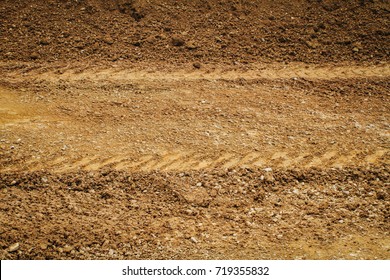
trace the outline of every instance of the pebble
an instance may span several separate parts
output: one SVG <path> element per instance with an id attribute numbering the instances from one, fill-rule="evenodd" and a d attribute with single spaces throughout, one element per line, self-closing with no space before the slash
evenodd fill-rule
<path id="1" fill-rule="evenodd" d="M 103 40 L 104 42 L 110 45 L 111 45 L 115 42 L 114 41 L 111 37 L 107 36 L 109 37 L 105 37 Z"/>
<path id="2" fill-rule="evenodd" d="M 196 185 L 197 187 L 201 187 L 202 185 L 201 181 L 200 183 L 199 181 Z"/>
<path id="3" fill-rule="evenodd" d="M 185 42 L 182 38 L 177 37 L 173 37 L 172 40 L 172 45 L 177 46 L 182 46 L 186 43 Z"/>
<path id="4" fill-rule="evenodd" d="M 19 249 L 20 245 L 19 243 L 14 243 L 16 244 L 11 244 L 13 245 L 9 246 L 8 251 L 11 252 L 17 251 Z"/>
<path id="5" fill-rule="evenodd" d="M 261 181 L 263 181 L 265 177 L 263 176 L 265 175 L 261 175 L 260 178 Z"/>
<path id="6" fill-rule="evenodd" d="M 34 52 L 30 55 L 30 59 L 31 59 L 35 60 L 40 58 L 40 55 L 38 53 Z"/>
<path id="7" fill-rule="evenodd" d="M 270 167 L 266 168 L 263 170 L 266 172 L 272 172 L 272 168 L 268 168 Z"/>
<path id="8" fill-rule="evenodd" d="M 190 240 L 194 243 L 198 243 L 199 242 L 195 237 L 191 237 Z"/>
<path id="9" fill-rule="evenodd" d="M 66 245 L 65 247 L 64 245 L 63 251 L 66 253 L 68 253 L 72 251 L 73 249 L 73 247 L 68 245 Z"/>
<path id="10" fill-rule="evenodd" d="M 185 212 L 183 213 L 186 213 L 188 215 L 194 215 L 194 211 L 190 210 L 191 209 L 187 209 L 183 211 Z"/>

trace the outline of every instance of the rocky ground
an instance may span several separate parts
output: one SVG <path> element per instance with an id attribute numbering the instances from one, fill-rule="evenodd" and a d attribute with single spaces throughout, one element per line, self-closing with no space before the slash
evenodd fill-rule
<path id="1" fill-rule="evenodd" d="M 91 0 L 11 1 L 5 0 L 0 2 L 0 70 L 0 259 L 390 259 L 389 216 L 389 162 L 390 72 L 388 38 L 390 4 L 386 1 L 157 1 L 105 1 Z"/>

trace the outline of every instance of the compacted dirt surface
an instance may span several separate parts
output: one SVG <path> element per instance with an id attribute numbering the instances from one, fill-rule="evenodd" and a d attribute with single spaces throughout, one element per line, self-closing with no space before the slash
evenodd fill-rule
<path id="1" fill-rule="evenodd" d="M 390 22 L 388 1 L 284 1 L 175 1 L 171 0 L 129 1 L 77 0 L 19 1 L 1 0 L 0 9 L 0 259 L 390 259 L 390 253 Z"/>

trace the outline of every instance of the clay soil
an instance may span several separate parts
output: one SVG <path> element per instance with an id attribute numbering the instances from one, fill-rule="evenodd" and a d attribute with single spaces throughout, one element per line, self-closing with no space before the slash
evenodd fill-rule
<path id="1" fill-rule="evenodd" d="M 390 44 L 390 4 L 387 0 L 361 1 L 260 1 L 84 0 L 18 1 L 2 0 L 0 6 L 0 259 L 390 259 L 390 141 Z"/>

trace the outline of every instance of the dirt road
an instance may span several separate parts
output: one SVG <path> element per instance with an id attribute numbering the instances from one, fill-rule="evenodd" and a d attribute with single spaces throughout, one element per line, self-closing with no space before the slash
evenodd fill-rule
<path id="1" fill-rule="evenodd" d="M 219 7 L 217 1 L 210 1 L 209 21 L 218 21 L 230 36 L 214 39 L 216 30 L 199 27 L 195 53 L 190 54 L 192 33 L 181 30 L 172 21 L 161 38 L 169 47 L 142 38 L 139 46 L 133 44 L 125 52 L 135 56 L 134 47 L 144 59 L 120 58 L 126 40 L 114 34 L 109 38 L 88 20 L 99 18 L 100 27 L 116 21 L 118 29 L 125 32 L 127 11 L 119 0 L 111 9 L 98 1 L 73 2 L 51 1 L 51 21 L 58 22 L 55 9 L 67 6 L 63 24 L 79 12 L 86 13 L 79 25 L 70 28 L 66 37 L 51 38 L 52 29 L 33 18 L 29 26 L 26 11 L 45 13 L 47 7 L 38 0 L 36 5 L 14 8 L 4 0 L 2 29 L 11 43 L 2 43 L 0 70 L 0 253 L 1 259 L 390 259 L 389 219 L 390 193 L 389 167 L 390 67 L 388 52 L 382 48 L 387 35 L 381 31 L 388 23 L 383 16 L 389 5 L 378 0 L 361 6 L 359 1 L 350 1 L 347 11 L 330 1 L 295 1 L 301 5 L 322 7 L 328 14 L 320 18 L 297 17 L 300 9 L 291 7 L 292 15 L 285 14 L 289 4 L 274 6 L 268 1 L 234 7 L 226 23 L 219 18 L 228 14 L 226 6 Z M 157 17 L 159 9 L 165 10 L 161 17 L 171 18 L 172 11 L 177 11 L 179 19 L 203 6 L 196 1 L 177 6 L 166 0 L 155 6 L 136 6 L 142 2 L 132 1 L 134 5 L 131 24 L 139 36 L 156 32 L 155 27 L 167 23 Z M 237 46 L 239 40 L 229 32 L 237 12 L 241 20 L 236 30 L 263 25 L 263 29 L 243 34 L 241 39 L 258 38 L 274 30 L 273 39 L 245 50 Z M 301 30 L 307 24 L 314 35 L 301 42 L 299 33 L 291 36 L 288 42 L 280 40 L 288 29 Z M 332 38 L 339 42 L 344 35 L 342 25 L 356 27 L 350 35 L 351 42 L 324 44 L 326 38 Z M 75 36 L 88 28 L 91 35 L 76 40 L 78 53 L 69 52 Z M 112 53 L 101 45 L 93 47 L 91 41 L 97 33 L 103 36 Z M 372 35 L 362 36 L 361 24 L 368 22 L 374 13 L 378 16 L 370 24 Z M 41 25 L 41 33 L 27 39 L 22 33 Z M 251 53 L 259 46 L 272 48 L 269 55 Z M 40 46 L 32 58 L 29 46 L 35 39 Z M 218 53 L 212 50 L 221 41 L 228 46 Z M 335 19 L 352 11 L 361 17 Z M 263 15 L 264 5 L 271 5 L 273 13 Z M 179 34 L 184 43 L 170 39 L 171 34 Z M 258 5 L 253 13 L 245 12 L 251 5 Z M 285 54 L 286 45 L 297 54 Z M 196 15 L 192 21 L 200 21 L 204 16 Z M 20 40 L 20 49 L 16 48 L 14 38 Z M 323 52 L 332 54 L 328 62 Z M 260 23 L 253 20 L 261 15 Z M 275 32 L 284 27 L 285 33 Z M 308 15 L 315 15 L 314 7 Z"/>
<path id="2" fill-rule="evenodd" d="M 1 91 L 2 149 L 3 211 L 4 231 L 10 242 L 25 240 L 18 255 L 23 258 L 355 258 L 388 258 L 388 184 L 389 134 L 387 121 L 389 116 L 388 65 L 361 67 L 297 65 L 287 66 L 273 65 L 263 69 L 211 69 L 194 70 L 189 66 L 168 71 L 127 69 L 123 65 L 115 68 L 29 70 L 23 67 L 8 72 Z M 28 236 L 20 235 L 24 228 Z"/>

